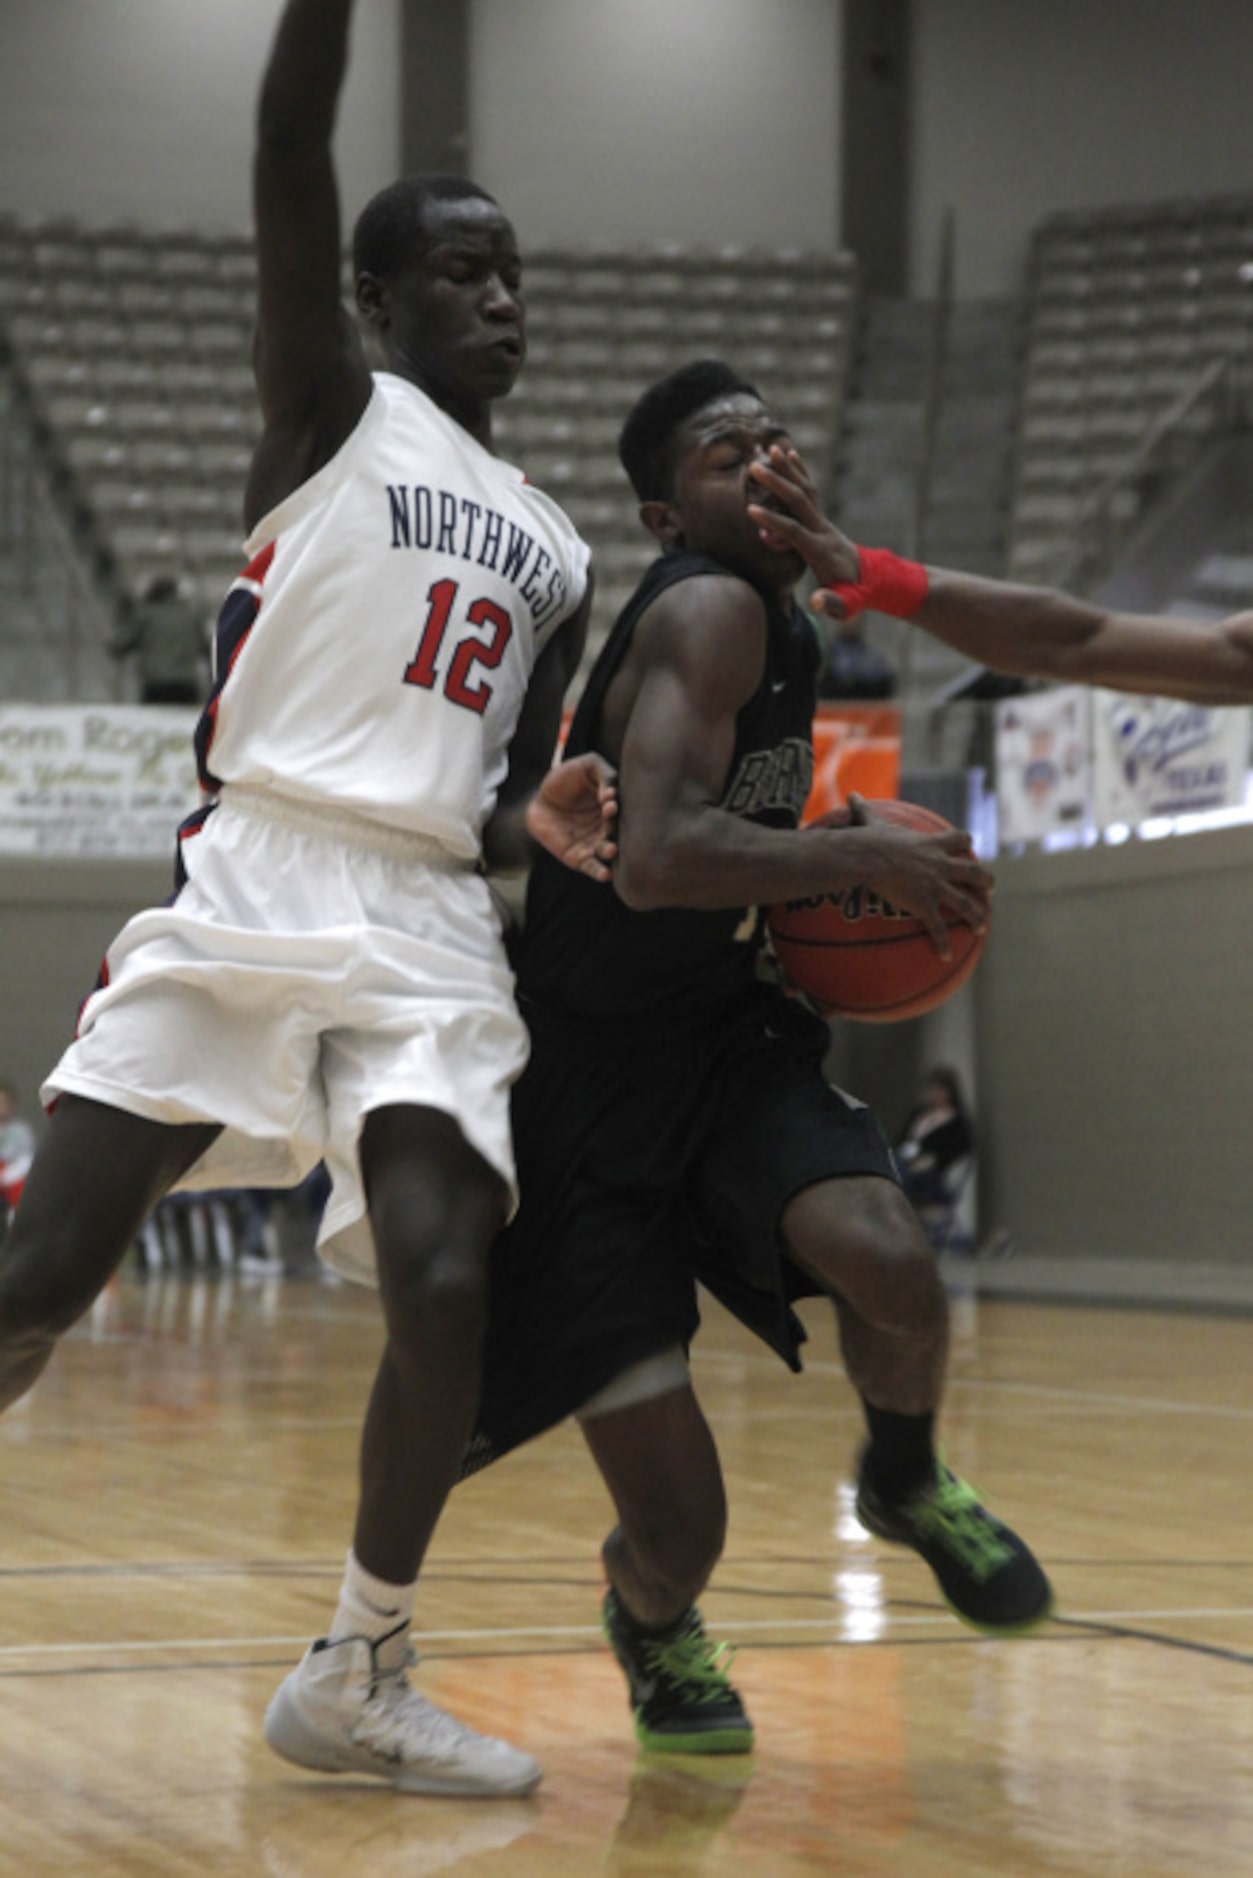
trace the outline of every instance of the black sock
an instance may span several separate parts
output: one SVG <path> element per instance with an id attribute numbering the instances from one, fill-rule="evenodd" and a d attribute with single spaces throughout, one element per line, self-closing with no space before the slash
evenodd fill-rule
<path id="1" fill-rule="evenodd" d="M 863 1406 L 870 1434 L 870 1443 L 862 1464 L 871 1485 L 881 1498 L 889 1502 L 899 1502 L 934 1478 L 936 1460 L 933 1443 L 934 1413 L 907 1415 L 875 1407 L 863 1398 Z"/>
<path id="2" fill-rule="evenodd" d="M 687 1607 L 674 1618 L 660 1625 L 648 1625 L 638 1619 L 615 1588 L 613 1594 L 620 1614 L 629 1630 L 642 1639 L 652 1641 L 667 1639 L 679 1630 L 685 1622 L 691 1607 Z"/>

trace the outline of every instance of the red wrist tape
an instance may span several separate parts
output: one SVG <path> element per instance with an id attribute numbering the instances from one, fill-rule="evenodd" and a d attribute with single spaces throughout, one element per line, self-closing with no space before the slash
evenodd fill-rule
<path id="1" fill-rule="evenodd" d="M 887 550 L 858 547 L 859 578 L 856 583 L 833 583 L 830 589 L 842 601 L 847 619 L 854 617 L 865 608 L 893 617 L 909 619 L 925 599 L 930 585 L 925 566 L 904 559 Z"/>

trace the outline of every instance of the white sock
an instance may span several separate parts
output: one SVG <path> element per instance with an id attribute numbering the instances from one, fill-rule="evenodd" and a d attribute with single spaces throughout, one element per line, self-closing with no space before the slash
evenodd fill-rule
<path id="1" fill-rule="evenodd" d="M 364 1637 L 373 1643 L 394 1632 L 400 1633 L 387 1653 L 401 1661 L 408 1646 L 407 1633 L 412 1614 L 416 1588 L 415 1582 L 401 1586 L 386 1582 L 367 1572 L 350 1549 L 347 1559 L 337 1607 L 328 1635 L 330 1641 L 351 1637 Z"/>

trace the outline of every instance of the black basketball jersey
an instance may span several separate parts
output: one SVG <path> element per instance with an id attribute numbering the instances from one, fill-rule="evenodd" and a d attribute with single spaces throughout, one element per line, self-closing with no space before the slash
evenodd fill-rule
<path id="1" fill-rule="evenodd" d="M 532 873 L 517 971 L 522 996 L 552 1013 L 602 1017 L 672 1013 L 688 1026 L 752 985 L 763 923 L 757 908 L 631 910 L 609 885 L 594 883 L 541 852 Z M 810 792 L 813 770 L 812 729 L 820 648 L 814 626 L 793 602 L 783 609 L 763 595 L 769 627 L 762 682 L 737 717 L 735 746 L 720 804 L 725 811 L 768 826 L 794 829 Z M 680 580 L 711 574 L 730 578 L 728 569 L 707 557 L 685 551 L 665 555 L 652 564 L 620 615 L 594 665 L 571 726 L 567 755 L 598 749 L 604 696 L 627 651 L 638 620 L 657 595 Z"/>

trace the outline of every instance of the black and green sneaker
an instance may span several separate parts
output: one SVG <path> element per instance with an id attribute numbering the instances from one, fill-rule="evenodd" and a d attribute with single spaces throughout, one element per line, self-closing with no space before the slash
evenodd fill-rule
<path id="1" fill-rule="evenodd" d="M 974 1489 L 937 1461 L 934 1481 L 902 1502 L 889 1503 L 881 1499 L 869 1480 L 863 1460 L 855 1511 L 862 1524 L 877 1537 L 912 1547 L 931 1566 L 947 1604 L 959 1618 L 978 1629 L 999 1636 L 1027 1631 L 1050 1616 L 1053 1593 L 1046 1575 L 1025 1543 L 981 1504 Z"/>
<path id="2" fill-rule="evenodd" d="M 602 1605 L 602 1626 L 611 1648 L 627 1678 L 638 1740 L 651 1749 L 674 1753 L 728 1754 L 748 1752 L 753 1746 L 753 1728 L 738 1694 L 725 1671 L 733 1651 L 728 1644 L 714 1642 L 706 1635 L 699 1611 L 693 1604 L 662 1633 L 642 1630 L 610 1587 Z"/>

